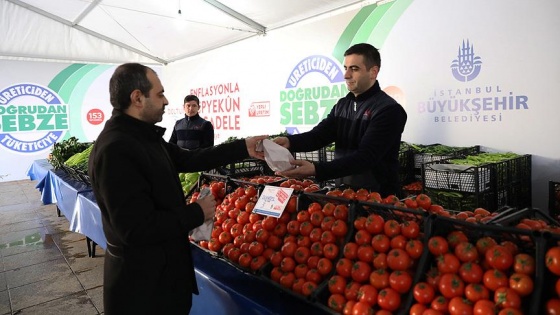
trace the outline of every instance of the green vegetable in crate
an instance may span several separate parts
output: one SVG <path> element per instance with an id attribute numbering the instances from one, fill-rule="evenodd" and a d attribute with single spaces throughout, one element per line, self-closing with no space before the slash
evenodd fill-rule
<path id="1" fill-rule="evenodd" d="M 478 166 L 487 164 L 500 162 L 511 159 L 519 157 L 519 155 L 514 153 L 509 152 L 507 153 L 483 153 L 476 155 L 469 155 L 462 159 L 452 159 L 448 161 L 453 164 L 468 165 Z"/>
<path id="2" fill-rule="evenodd" d="M 93 148 L 93 144 L 91 144 L 91 145 L 81 152 L 75 154 L 65 161 L 65 165 L 72 167 L 73 166 L 80 166 L 87 165 L 89 157 L 90 154 Z"/>
<path id="3" fill-rule="evenodd" d="M 91 145 L 91 143 L 80 143 L 76 137 L 70 137 L 70 138 L 54 144 L 52 148 L 50 162 L 52 166 L 56 169 L 61 168 L 66 160 L 78 153 L 81 152 Z"/>
<path id="4" fill-rule="evenodd" d="M 195 172 L 193 173 L 179 173 L 179 178 L 185 195 L 189 193 L 198 181 L 198 180 L 200 176 L 200 172 Z"/>

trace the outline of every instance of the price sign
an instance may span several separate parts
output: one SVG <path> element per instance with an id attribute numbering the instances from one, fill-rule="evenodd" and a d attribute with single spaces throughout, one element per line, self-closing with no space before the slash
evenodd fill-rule
<path id="1" fill-rule="evenodd" d="M 270 216 L 278 218 L 281 216 L 293 192 L 293 188 L 270 186 L 265 186 L 265 187 L 258 200 L 253 210 L 253 212 L 267 216 Z"/>

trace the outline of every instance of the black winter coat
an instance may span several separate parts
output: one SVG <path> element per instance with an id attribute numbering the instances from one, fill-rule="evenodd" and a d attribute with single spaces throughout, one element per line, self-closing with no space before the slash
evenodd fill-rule
<path id="1" fill-rule="evenodd" d="M 204 119 L 197 114 L 192 117 L 185 115 L 185 118 L 176 121 L 169 143 L 177 144 L 179 147 L 191 150 L 194 149 L 214 146 L 214 131 L 212 123 Z"/>
<path id="2" fill-rule="evenodd" d="M 402 106 L 380 89 L 378 81 L 370 89 L 356 97 L 351 93 L 339 100 L 325 119 L 308 132 L 289 136 L 291 151 L 295 152 L 314 151 L 335 142 L 335 159 L 330 162 L 315 162 L 316 179 L 322 181 L 330 179 L 341 178 L 341 182 L 355 189 L 364 188 L 379 192 L 384 197 L 390 194 L 400 194 L 400 185 L 398 176 L 399 166 L 398 156 L 400 147 L 401 136 L 407 120 L 407 115 Z"/>
<path id="3" fill-rule="evenodd" d="M 103 228 L 107 241 L 104 270 L 104 314 L 187 314 L 191 306 L 192 293 L 198 293 L 188 237 L 189 231 L 202 224 L 204 219 L 202 210 L 197 203 L 186 205 L 178 173 L 208 170 L 249 156 L 243 140 L 205 149 L 189 151 L 168 143 L 161 139 L 166 129 L 140 121 L 115 110 L 95 142 L 89 161 L 89 173 L 97 202 L 102 213 Z"/>

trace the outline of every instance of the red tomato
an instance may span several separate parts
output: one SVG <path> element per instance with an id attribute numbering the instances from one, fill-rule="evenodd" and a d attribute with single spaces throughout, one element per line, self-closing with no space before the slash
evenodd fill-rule
<path id="1" fill-rule="evenodd" d="M 281 270 L 285 272 L 290 272 L 294 270 L 296 266 L 296 264 L 295 260 L 291 257 L 283 257 L 281 261 L 280 266 Z"/>
<path id="2" fill-rule="evenodd" d="M 327 305 L 328 307 L 336 311 L 337 312 L 341 313 L 347 301 L 345 297 L 341 294 L 333 294 L 328 298 Z"/>
<path id="3" fill-rule="evenodd" d="M 464 242 L 468 242 L 468 238 L 464 232 L 462 231 L 456 230 L 449 233 L 446 238 L 447 238 L 448 243 L 451 248 L 455 248 L 459 243 Z"/>
<path id="4" fill-rule="evenodd" d="M 414 286 L 413 290 L 413 294 L 414 298 L 418 303 L 425 304 L 429 304 L 434 299 L 435 293 L 434 287 L 425 282 L 419 282 Z"/>
<path id="5" fill-rule="evenodd" d="M 346 205 L 340 204 L 335 207 L 333 214 L 336 220 L 337 219 L 338 219 L 346 221 L 348 218 L 348 208 Z"/>
<path id="6" fill-rule="evenodd" d="M 288 243 L 284 243 L 284 244 L 281 248 L 282 255 L 286 257 L 293 257 L 298 247 L 296 243 L 292 242 L 286 242 Z"/>
<path id="7" fill-rule="evenodd" d="M 482 315 L 495 314 L 497 309 L 494 303 L 494 302 L 491 301 L 487 299 L 483 299 L 476 302 L 475 303 L 473 309 L 473 314 L 476 315 Z M 509 314 L 512 315 L 514 314 Z"/>
<path id="8" fill-rule="evenodd" d="M 476 247 L 478 251 L 481 256 L 484 256 L 487 250 L 492 247 L 496 245 L 497 245 L 497 243 L 492 237 L 486 236 L 477 240 L 476 245 Z"/>
<path id="9" fill-rule="evenodd" d="M 458 273 L 462 280 L 466 282 L 467 283 L 479 283 L 482 281 L 484 272 L 482 268 L 479 264 L 472 262 L 466 262 L 461 265 L 459 269 Z"/>
<path id="10" fill-rule="evenodd" d="M 454 274 L 447 273 L 442 275 L 438 285 L 438 289 L 443 296 L 449 299 L 454 298 L 452 297 L 462 296 L 464 292 L 464 288 L 465 286 L 463 282 L 458 275 Z"/>
<path id="11" fill-rule="evenodd" d="M 254 271 L 261 269 L 267 261 L 265 257 L 263 256 L 257 256 L 252 259 L 250 263 L 250 269 Z"/>
<path id="12" fill-rule="evenodd" d="M 387 255 L 384 253 L 376 253 L 375 255 L 374 253 L 373 265 L 375 269 L 386 269 L 387 267 Z"/>
<path id="13" fill-rule="evenodd" d="M 384 220 L 380 215 L 374 214 L 370 214 L 365 221 L 365 229 L 370 233 L 374 235 L 383 232 L 384 228 L 385 221 Z"/>
<path id="14" fill-rule="evenodd" d="M 346 278 L 350 277 L 352 273 L 352 268 L 353 264 L 351 260 L 347 258 L 340 258 L 336 264 L 336 272 L 340 275 Z"/>
<path id="15" fill-rule="evenodd" d="M 446 253 L 442 255 L 441 255 L 436 258 L 437 262 L 437 267 L 438 269 L 442 274 L 447 273 L 455 273 L 459 270 L 460 266 L 460 262 L 458 258 L 454 255 L 450 253 Z"/>
<path id="16" fill-rule="evenodd" d="M 409 239 L 416 239 L 419 235 L 420 231 L 420 227 L 417 222 L 413 221 L 406 221 L 401 224 L 401 229 L 402 235 Z"/>
<path id="17" fill-rule="evenodd" d="M 359 288 L 358 293 L 358 302 L 364 302 L 371 306 L 373 306 L 377 303 L 378 291 L 376 288 L 369 284 L 364 284 Z"/>
<path id="18" fill-rule="evenodd" d="M 465 297 L 469 300 L 474 303 L 480 300 L 489 299 L 489 290 L 484 286 L 480 284 L 476 283 L 469 283 L 465 288 Z"/>
<path id="19" fill-rule="evenodd" d="M 395 311 L 400 307 L 401 303 L 401 298 L 400 294 L 396 291 L 390 288 L 386 288 L 378 292 L 378 298 L 377 303 L 382 309 L 390 311 Z"/>
<path id="20" fill-rule="evenodd" d="M 476 261 L 478 258 L 478 251 L 476 248 L 476 246 L 471 243 L 467 241 L 463 241 L 456 244 L 454 252 L 458 259 L 462 262 L 469 262 Z"/>
<path id="21" fill-rule="evenodd" d="M 402 271 L 396 270 L 398 271 L 393 271 L 389 276 L 389 284 L 391 288 L 402 294 L 403 294 L 409 291 L 411 287 L 412 283 L 412 277 L 409 272 Z"/>
<path id="22" fill-rule="evenodd" d="M 390 240 L 388 236 L 384 234 L 376 234 L 371 240 L 371 244 L 375 251 L 379 253 L 386 253 L 389 251 L 390 247 Z"/>
<path id="23" fill-rule="evenodd" d="M 321 226 L 320 226 L 322 230 L 331 230 L 333 225 L 334 225 L 335 219 L 334 217 L 330 216 L 325 216 L 322 222 L 321 221 Z"/>
<path id="24" fill-rule="evenodd" d="M 504 271 L 509 269 L 513 264 L 513 256 L 510 250 L 504 246 L 500 245 L 496 245 L 486 251 L 485 256 L 485 261 L 493 268 Z"/>
<path id="25" fill-rule="evenodd" d="M 310 249 L 307 247 L 299 246 L 294 253 L 294 258 L 297 263 L 306 263 L 309 257 L 311 256 Z"/>
<path id="26" fill-rule="evenodd" d="M 486 287 L 491 290 L 494 291 L 499 288 L 508 286 L 509 280 L 507 276 L 502 271 L 495 269 L 490 269 L 485 272 L 483 276 L 483 282 Z"/>
<path id="27" fill-rule="evenodd" d="M 347 282 L 345 277 L 338 275 L 334 275 L 329 279 L 328 284 L 328 288 L 330 293 L 331 291 L 331 294 L 344 294 L 344 292 L 346 288 Z"/>
<path id="28" fill-rule="evenodd" d="M 264 246 L 262 243 L 255 241 L 249 245 L 249 254 L 254 257 L 260 256 L 264 250 Z"/>
<path id="29" fill-rule="evenodd" d="M 333 243 L 328 243 L 324 245 L 323 249 L 323 253 L 324 257 L 334 261 L 338 256 L 339 252 L 339 249 L 337 245 Z"/>
<path id="30" fill-rule="evenodd" d="M 375 252 L 372 246 L 368 244 L 364 244 L 359 246 L 357 252 L 357 256 L 359 260 L 364 262 L 369 263 L 373 261 L 373 257 Z"/>
<path id="31" fill-rule="evenodd" d="M 549 271 L 556 275 L 560 275 L 560 247 L 556 246 L 551 248 L 546 252 L 545 259 L 545 264 Z"/>
<path id="32" fill-rule="evenodd" d="M 322 222 L 324 218 L 324 214 L 320 211 L 317 211 L 310 214 L 310 221 L 312 225 L 316 227 L 320 227 Z"/>
<path id="33" fill-rule="evenodd" d="M 408 269 L 411 265 L 411 259 L 405 251 L 401 249 L 392 249 L 387 255 L 387 263 L 389 268 L 393 270 L 399 270 L 403 271 Z"/>
<path id="34" fill-rule="evenodd" d="M 224 231 L 220 233 L 218 237 L 218 241 L 223 245 L 224 244 L 232 243 L 233 239 L 232 235 L 228 232 Z"/>
<path id="35" fill-rule="evenodd" d="M 321 204 L 320 204 L 317 202 L 313 202 L 308 206 L 307 210 L 310 214 L 314 212 L 321 212 L 322 208 Z"/>
<path id="36" fill-rule="evenodd" d="M 302 293 L 304 296 L 308 296 L 312 294 L 316 289 L 317 287 L 317 283 L 313 281 L 307 281 L 303 283 L 302 288 Z"/>
<path id="37" fill-rule="evenodd" d="M 443 296 L 439 295 L 434 298 L 430 304 L 431 309 L 444 313 L 446 313 L 448 310 L 449 301 Z"/>
<path id="38" fill-rule="evenodd" d="M 516 255 L 515 254 L 513 269 L 514 267 L 514 272 L 519 273 L 530 275 L 534 274 L 535 270 L 535 258 L 530 255 L 524 253 L 520 253 Z"/>
<path id="39" fill-rule="evenodd" d="M 430 207 L 432 203 L 431 202 L 431 198 L 425 194 L 418 194 L 415 199 L 419 207 L 423 208 L 424 210 L 428 210 Z"/>
<path id="40" fill-rule="evenodd" d="M 444 237 L 440 236 L 434 236 L 429 239 L 428 244 L 428 248 L 430 252 L 431 253 L 435 256 L 438 256 L 444 254 L 448 252 L 449 246 L 447 241 Z"/>
<path id="41" fill-rule="evenodd" d="M 320 258 L 317 264 L 317 269 L 319 273 L 323 276 L 327 275 L 328 274 L 332 271 L 333 267 L 333 264 L 331 260 L 327 258 L 323 257 L 324 258 Z"/>
<path id="42" fill-rule="evenodd" d="M 372 240 L 372 236 L 368 231 L 364 230 L 360 230 L 358 231 L 357 231 L 354 238 L 356 243 L 359 245 L 365 244 L 369 244 Z"/>
<path id="43" fill-rule="evenodd" d="M 291 289 L 296 278 L 295 277 L 294 273 L 290 272 L 284 272 L 281 277 L 280 276 L 279 282 L 282 286 L 286 288 Z"/>
<path id="44" fill-rule="evenodd" d="M 501 287 L 494 291 L 494 301 L 498 307 L 503 308 L 511 307 L 512 308 L 519 309 L 521 306 L 521 298 L 518 293 L 514 290 L 510 288 L 506 287 Z"/>
<path id="45" fill-rule="evenodd" d="M 449 302 L 448 309 L 450 315 L 460 315 L 473 314 L 473 307 L 472 302 L 459 296 L 458 296 L 451 298 Z"/>
<path id="46" fill-rule="evenodd" d="M 401 233 L 401 227 L 399 223 L 395 220 L 394 220 L 390 219 L 392 220 L 387 220 L 384 225 L 384 233 L 391 238 Z"/>
<path id="47" fill-rule="evenodd" d="M 385 269 L 377 269 L 370 273 L 369 278 L 369 283 L 379 290 L 383 289 L 389 286 L 389 279 L 390 275 L 388 271 Z"/>
<path id="48" fill-rule="evenodd" d="M 238 261 L 239 265 L 245 268 L 249 268 L 252 259 L 251 255 L 247 252 L 240 254 Z"/>
<path id="49" fill-rule="evenodd" d="M 549 299 L 546 303 L 546 314 L 549 315 L 556 315 L 560 314 L 560 299 L 556 298 L 551 298 L 553 299 Z"/>
<path id="50" fill-rule="evenodd" d="M 331 228 L 332 233 L 336 236 L 339 237 L 345 236 L 348 231 L 348 227 L 345 221 L 340 219 L 336 219 L 338 220 L 335 220 Z"/>
<path id="51" fill-rule="evenodd" d="M 525 274 L 517 273 L 513 273 L 509 278 L 509 287 L 511 288 L 522 297 L 527 296 L 533 292 L 533 288 L 534 286 L 533 281 L 531 277 Z"/>
<path id="52" fill-rule="evenodd" d="M 357 282 L 352 282 L 352 281 L 348 283 L 345 289 L 345 294 L 344 292 L 345 298 L 349 301 L 357 301 L 358 295 L 358 291 L 361 286 L 361 284 Z"/>
<path id="53" fill-rule="evenodd" d="M 353 242 L 349 242 L 344 245 L 343 252 L 344 257 L 350 259 L 356 259 L 357 257 L 357 251 L 359 247 L 359 245 Z"/>
<path id="54" fill-rule="evenodd" d="M 412 259 L 419 259 L 422 254 L 424 248 L 423 244 L 420 240 L 414 239 L 410 239 L 406 244 L 405 249 L 406 251 Z"/>
<path id="55" fill-rule="evenodd" d="M 357 282 L 362 283 L 366 282 L 369 278 L 369 276 L 371 272 L 371 268 L 369 264 L 361 261 L 358 261 L 353 264 L 351 274 L 352 279 Z"/>
<path id="56" fill-rule="evenodd" d="M 304 236 L 309 236 L 311 232 L 313 229 L 313 225 L 308 221 L 304 221 L 300 223 L 299 229 L 299 233 Z"/>
<path id="57" fill-rule="evenodd" d="M 404 249 L 406 248 L 407 238 L 401 234 L 395 236 L 390 239 L 390 247 L 393 248 L 397 248 Z"/>

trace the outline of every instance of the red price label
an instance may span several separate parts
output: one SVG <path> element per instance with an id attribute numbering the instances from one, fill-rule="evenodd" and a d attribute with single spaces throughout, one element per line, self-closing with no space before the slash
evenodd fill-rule
<path id="1" fill-rule="evenodd" d="M 95 125 L 101 124 L 104 120 L 104 113 L 99 109 L 91 109 L 87 114 L 87 120 L 90 124 Z"/>

